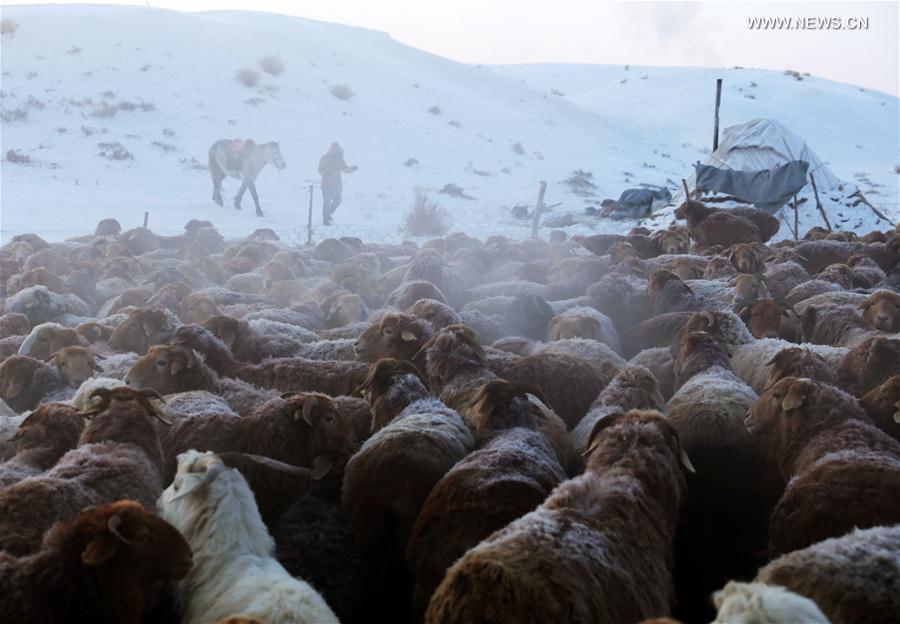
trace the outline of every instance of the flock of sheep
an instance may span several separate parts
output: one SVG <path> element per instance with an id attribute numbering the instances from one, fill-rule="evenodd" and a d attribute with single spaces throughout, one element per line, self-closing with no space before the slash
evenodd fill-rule
<path id="1" fill-rule="evenodd" d="M 544 240 L 477 239 L 458 233 L 422 244 L 370 245 L 356 238 L 328 239 L 309 249 L 288 248 L 267 228 L 242 239 L 224 239 L 209 222 L 191 220 L 181 236 L 167 237 L 105 219 L 91 235 L 51 244 L 30 233 L 0 247 L 0 620 L 24 623 L 85 622 L 283 623 L 294 622 L 558 622 L 619 624 L 653 622 L 898 623 L 900 610 L 900 230 L 857 234 L 813 229 L 801 240 L 770 243 L 779 222 L 758 209 L 718 210 L 689 199 L 675 214 L 687 222 L 656 233 L 637 228 L 628 235 L 568 236 L 555 230 Z"/>

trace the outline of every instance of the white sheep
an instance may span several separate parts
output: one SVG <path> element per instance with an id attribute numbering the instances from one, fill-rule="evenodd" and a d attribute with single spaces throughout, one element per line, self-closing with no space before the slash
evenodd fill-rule
<path id="1" fill-rule="evenodd" d="M 188 541 L 194 554 L 195 566 L 177 586 L 176 596 L 185 624 L 208 624 L 238 614 L 272 624 L 285 624 L 338 622 L 337 617 L 319 594 L 307 583 L 291 576 L 274 557 L 274 542 L 261 518 L 251 489 L 241 473 L 227 466 L 215 453 L 191 450 L 178 456 L 178 469 L 173 483 L 164 491 L 157 504 L 161 516 L 179 529 Z"/>
<path id="2" fill-rule="evenodd" d="M 829 620 L 812 600 L 794 593 L 784 588 L 760 583 L 743 583 L 730 581 L 723 590 L 714 593 L 714 602 L 719 612 L 713 624 L 830 624 Z"/>

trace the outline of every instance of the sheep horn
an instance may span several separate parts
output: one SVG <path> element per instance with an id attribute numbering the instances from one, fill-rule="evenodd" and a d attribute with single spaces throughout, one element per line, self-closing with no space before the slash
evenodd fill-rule
<path id="1" fill-rule="evenodd" d="M 707 325 L 709 329 L 712 329 L 715 323 L 715 318 L 712 312 L 708 309 L 704 309 L 699 312 L 699 316 L 707 321 Z"/>
<path id="2" fill-rule="evenodd" d="M 696 474 L 697 472 L 690 460 L 685 450 L 681 449 L 680 459 L 682 464 L 688 472 L 692 474 Z"/>
<path id="3" fill-rule="evenodd" d="M 300 467 L 267 457 L 253 454 L 238 452 L 222 452 L 217 455 L 224 464 L 231 468 L 239 469 L 248 467 L 254 464 L 259 465 L 288 474 L 310 478 L 313 471 L 305 467 Z"/>
<path id="4" fill-rule="evenodd" d="M 130 545 L 131 543 L 123 536 L 119 530 L 122 522 L 122 517 L 116 514 L 109 517 L 107 524 L 108 531 L 123 543 Z"/>
<path id="5" fill-rule="evenodd" d="M 312 478 L 315 480 L 319 480 L 326 476 L 333 466 L 333 460 L 330 456 L 324 455 L 319 455 L 314 458 L 312 474 Z"/>
<path id="6" fill-rule="evenodd" d="M 686 179 L 682 179 L 683 188 L 685 192 L 685 201 L 689 201 L 690 199 L 690 195 Z"/>
<path id="7" fill-rule="evenodd" d="M 195 491 L 212 483 L 225 468 L 225 463 L 216 463 L 208 468 L 201 479 L 197 480 L 192 487 L 186 487 L 179 491 L 171 500 L 173 501 L 188 495 Z"/>

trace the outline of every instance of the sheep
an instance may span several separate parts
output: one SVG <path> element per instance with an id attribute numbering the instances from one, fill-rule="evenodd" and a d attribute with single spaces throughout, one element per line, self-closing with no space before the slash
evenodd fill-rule
<path id="1" fill-rule="evenodd" d="M 824 357 L 806 348 L 798 347 L 790 347 L 778 351 L 766 365 L 768 369 L 764 390 L 771 388 L 774 384 L 786 377 L 798 377 L 814 379 L 832 385 L 839 385 L 835 366 L 826 361 Z"/>
<path id="2" fill-rule="evenodd" d="M 725 210 L 708 207 L 701 202 L 688 199 L 677 208 L 674 214 L 676 219 L 686 219 L 688 227 L 693 235 L 693 228 L 698 226 L 701 222 L 713 214 L 722 213 L 743 218 L 754 224 L 760 233 L 763 242 L 767 241 L 779 230 L 780 224 L 776 218 L 764 211 L 749 207 L 741 207 Z"/>
<path id="3" fill-rule="evenodd" d="M 0 466 L 0 489 L 26 478 L 37 474 L 53 466 L 59 458 L 69 450 L 75 447 L 83 429 L 84 421 L 74 408 L 64 404 L 48 404 L 40 406 L 26 417 L 19 426 L 15 434 L 8 439 L 8 443 L 15 444 L 16 454 Z"/>
<path id="4" fill-rule="evenodd" d="M 666 405 L 667 419 L 678 432 L 683 448 L 697 468 L 697 474 L 688 477 L 689 489 L 675 551 L 676 568 L 683 572 L 675 578 L 680 602 L 679 614 L 690 622 L 709 617 L 706 608 L 709 593 L 728 579 L 751 574 L 758 566 L 757 552 L 765 547 L 766 508 L 757 491 L 758 444 L 743 425 L 744 417 L 757 399 L 756 392 L 735 376 L 724 348 L 713 336 L 705 332 L 692 332 L 681 337 L 678 345 L 674 347 L 677 390 Z M 702 543 L 706 546 L 698 552 L 697 543 Z"/>
<path id="5" fill-rule="evenodd" d="M 139 622 L 152 605 L 160 582 L 182 579 L 193 565 L 191 548 L 175 528 L 134 501 L 120 500 L 83 510 L 69 522 L 61 522 L 50 528 L 36 552 L 20 557 L 0 556 L 0 608 L 8 622 Z"/>
<path id="6" fill-rule="evenodd" d="M 30 332 L 30 325 L 28 319 L 24 314 L 18 313 L 8 313 L 0 316 L 0 338 L 6 338 L 10 336 L 27 336 Z"/>
<path id="7" fill-rule="evenodd" d="M 892 376 L 900 373 L 900 339 L 881 336 L 874 336 L 864 340 L 849 350 L 840 363 L 838 370 L 838 377 L 842 385 L 857 394 L 861 396 L 878 386 Z"/>
<path id="8" fill-rule="evenodd" d="M 187 323 L 202 323 L 208 318 L 220 314 L 218 306 L 214 298 L 205 293 L 191 293 L 181 300 L 178 306 L 178 315 L 182 322 Z"/>
<path id="9" fill-rule="evenodd" d="M 369 314 L 369 310 L 362 298 L 357 294 L 339 294 L 331 300 L 326 302 L 325 309 L 326 314 L 325 323 L 330 328 L 340 327 L 355 322 L 363 321 L 367 319 Z"/>
<path id="10" fill-rule="evenodd" d="M 247 320 L 240 320 L 225 316 L 214 316 L 205 320 L 203 327 L 209 330 L 229 348 L 237 360 L 257 363 L 267 358 L 274 357 L 292 357 L 297 351 L 301 343 L 282 335 L 266 335 L 255 330 Z"/>
<path id="11" fill-rule="evenodd" d="M 86 303 L 76 295 L 54 293 L 45 286 L 39 285 L 23 289 L 6 299 L 5 312 L 10 313 L 21 313 L 25 315 L 32 327 L 46 322 L 55 320 L 68 313 L 78 316 L 85 317 L 90 315 L 90 310 Z"/>
<path id="12" fill-rule="evenodd" d="M 404 314 L 387 314 L 371 325 L 363 332 L 354 344 L 354 351 L 357 359 L 364 362 L 374 362 L 383 358 L 394 358 L 413 362 L 419 369 L 424 369 L 425 357 L 422 347 L 433 334 L 433 327 L 426 321 Z"/>
<path id="13" fill-rule="evenodd" d="M 438 481 L 423 504 L 406 547 L 406 559 L 414 579 L 413 612 L 421 617 L 434 590 L 454 561 L 493 532 L 538 506 L 566 477 L 555 455 L 544 439 L 536 430 L 530 399 L 524 391 L 507 381 L 494 379 L 481 386 L 476 396 L 472 417 L 475 441 L 478 449 L 460 461 Z"/>
<path id="14" fill-rule="evenodd" d="M 733 287 L 731 302 L 736 305 L 748 300 L 755 300 L 767 298 L 769 295 L 765 283 L 765 278 L 760 274 L 753 275 L 747 274 L 740 274 L 730 279 L 726 286 Z"/>
<path id="15" fill-rule="evenodd" d="M 723 305 L 707 296 L 696 295 L 692 289 L 671 272 L 660 269 L 652 273 L 648 282 L 646 293 L 651 303 L 654 315 L 672 312 L 692 311 L 707 307 L 723 307 Z"/>
<path id="16" fill-rule="evenodd" d="M 657 386 L 663 398 L 662 405 L 674 394 L 675 385 L 674 359 L 670 347 L 656 347 L 642 350 L 629 360 L 622 368 L 629 366 L 643 366 L 650 372 L 657 382 Z"/>
<path id="17" fill-rule="evenodd" d="M 642 410 L 652 409 L 663 410 L 666 402 L 661 393 L 656 379 L 649 370 L 641 366 L 628 365 L 620 371 L 604 389 L 599 393 L 586 416 L 571 430 L 571 435 L 576 452 L 583 453 L 590 443 L 591 433 L 596 425 L 611 414 L 628 411 L 633 409 Z"/>
<path id="18" fill-rule="evenodd" d="M 623 341 L 625 353 L 631 355 L 637 354 L 645 349 L 671 344 L 673 340 L 693 312 L 684 311 L 659 314 L 649 319 L 635 323 L 626 333 Z"/>
<path id="19" fill-rule="evenodd" d="M 861 397 L 860 402 L 875 425 L 896 439 L 900 440 L 900 375 L 895 375 Z"/>
<path id="20" fill-rule="evenodd" d="M 176 588 L 176 599 L 184 624 L 198 624 L 217 621 L 235 614 L 256 618 L 268 624 L 287 624 L 293 622 L 338 622 L 337 618 L 322 597 L 306 582 L 292 577 L 274 558 L 274 542 L 262 521 L 252 491 L 239 471 L 229 467 L 214 453 L 189 451 L 179 456 L 176 479 L 161 495 L 157 505 L 161 516 L 182 532 L 193 550 L 196 563 Z"/>
<path id="21" fill-rule="evenodd" d="M 770 457 L 786 487 L 770 517 L 768 553 L 771 557 L 802 548 L 818 541 L 844 534 L 852 529 L 900 522 L 900 443 L 871 424 L 855 398 L 832 386 L 808 379 L 789 377 L 778 382 L 763 395 L 748 413 L 745 423 L 751 433 L 761 438 L 765 454 Z"/>
<path id="22" fill-rule="evenodd" d="M 231 351 L 217 336 L 207 329 L 199 325 L 189 324 L 177 328 L 170 342 L 172 344 L 180 344 L 192 349 L 203 357 L 204 362 L 219 375 L 232 376 L 238 371 L 243 364 L 234 358 Z"/>
<path id="23" fill-rule="evenodd" d="M 18 354 L 41 360 L 46 360 L 55 352 L 65 347 L 82 345 L 82 341 L 75 329 L 64 327 L 56 323 L 49 322 L 37 325 L 31 331 L 20 346 Z"/>
<path id="24" fill-rule="evenodd" d="M 592 437 L 586 474 L 562 483 L 540 507 L 498 531 L 467 552 L 450 569 L 429 603 L 425 622 L 518 621 L 567 622 L 635 622 L 647 617 L 667 614 L 673 604 L 671 550 L 680 503 L 686 487 L 681 468 L 684 456 L 675 431 L 658 412 L 632 411 L 601 423 Z"/>
<path id="25" fill-rule="evenodd" d="M 826 293 L 834 293 L 843 292 L 842 288 L 836 284 L 826 281 L 811 278 L 807 281 L 799 283 L 788 292 L 784 297 L 784 302 L 789 305 L 796 307 L 799 303 L 818 295 Z"/>
<path id="26" fill-rule="evenodd" d="M 539 296 L 531 294 L 515 296 L 503 315 L 504 323 L 512 335 L 519 335 L 538 340 L 542 339 L 546 334 L 548 323 L 554 315 L 553 310 L 546 301 Z"/>
<path id="27" fill-rule="evenodd" d="M 347 457 L 354 441 L 352 428 L 333 401 L 324 394 L 307 393 L 269 400 L 252 413 L 239 418 L 220 412 L 201 414 L 176 421 L 162 437 L 165 459 L 164 478 L 167 483 L 174 477 L 178 455 L 190 449 L 218 452 L 235 451 L 269 457 L 295 466 L 305 466 L 311 469 L 313 478 L 321 478 L 334 466 L 342 464 Z M 297 481 L 289 478 L 276 479 L 274 473 L 260 469 L 248 469 L 245 476 L 252 485 L 261 516 L 268 522 L 274 520 L 297 493 Z"/>
<path id="28" fill-rule="evenodd" d="M 793 288 L 811 279 L 809 274 L 799 263 L 792 261 L 785 261 L 770 266 L 765 270 L 764 275 L 766 281 L 766 285 L 773 299 L 781 301 L 785 300 Z"/>
<path id="29" fill-rule="evenodd" d="M 458 313 L 447 305 L 432 299 L 420 299 L 406 310 L 407 314 L 426 321 L 436 330 L 455 324 L 461 324 L 469 326 L 476 334 L 482 344 L 490 344 L 508 334 L 507 328 L 503 326 L 501 317 L 487 315 L 477 310 L 472 310 Z"/>
<path id="30" fill-rule="evenodd" d="M 115 501 L 123 497 L 136 500 L 150 509 L 162 490 L 161 468 L 162 456 L 158 435 L 152 421 L 160 416 L 149 400 L 159 395 L 151 391 L 138 392 L 127 388 L 117 388 L 111 391 L 103 389 L 95 391 L 98 401 L 83 414 L 93 417 L 82 433 L 77 448 L 69 451 L 50 469 L 41 474 L 27 478 L 0 491 L 0 549 L 16 555 L 23 555 L 37 548 L 45 531 L 56 521 L 72 521 L 85 506 Z"/>
<path id="31" fill-rule="evenodd" d="M 854 287 L 854 276 L 850 268 L 847 264 L 840 263 L 829 265 L 814 275 L 814 279 L 830 282 L 836 284 L 844 289 L 849 289 Z"/>
<path id="32" fill-rule="evenodd" d="M 873 260 L 869 257 L 861 254 L 856 254 L 848 259 L 847 264 L 851 270 L 854 287 L 869 289 L 873 288 L 887 279 L 887 275 L 883 269 Z"/>
<path id="33" fill-rule="evenodd" d="M 799 622 L 806 624 L 832 624 L 813 601 L 781 587 L 759 583 L 743 583 L 731 581 L 722 590 L 715 593 L 713 599 L 718 612 L 713 624 L 750 621 L 762 624 L 795 624 Z"/>
<path id="34" fill-rule="evenodd" d="M 0 367 L 0 378 L 3 384 L 0 388 L 0 397 L 17 413 L 36 408 L 40 403 L 65 402 L 74 395 L 74 390 L 62 380 L 53 366 L 27 356 L 14 355 L 5 360 Z"/>
<path id="35" fill-rule="evenodd" d="M 281 392 L 319 392 L 332 396 L 351 396 L 356 394 L 359 386 L 365 378 L 369 367 L 360 362 L 344 360 L 313 360 L 298 357 L 294 358 L 272 358 L 257 364 L 247 364 L 240 369 L 237 374 L 238 379 L 257 387 L 277 390 Z"/>
<path id="36" fill-rule="evenodd" d="M 721 245 L 726 248 L 739 243 L 761 243 L 765 240 L 758 226 L 752 221 L 729 211 L 715 212 L 709 213 L 707 208 L 699 202 L 690 200 L 681 205 L 676 211 L 675 218 L 686 218 L 696 249 L 702 250 L 715 245 Z M 697 218 L 701 213 L 705 214 L 698 220 Z"/>
<path id="37" fill-rule="evenodd" d="M 739 272 L 743 274 L 751 274 L 762 273 L 765 269 L 765 261 L 768 251 L 763 245 L 755 245 L 744 243 L 739 243 L 730 247 L 726 257 Z"/>
<path id="38" fill-rule="evenodd" d="M 118 325 L 110 338 L 110 345 L 114 350 L 122 352 L 132 352 L 142 355 L 146 354 L 151 346 L 164 343 L 169 340 L 180 323 L 174 315 L 166 310 L 160 310 L 145 308 L 138 308 L 131 312 L 126 320 Z"/>
<path id="39" fill-rule="evenodd" d="M 816 274 L 829 265 L 839 263 L 846 263 L 850 257 L 861 251 L 862 246 L 860 244 L 830 240 L 801 241 L 794 249 L 802 258 L 801 263 L 810 274 Z"/>
<path id="40" fill-rule="evenodd" d="M 886 332 L 900 332 L 900 295 L 894 292 L 886 290 L 880 290 L 871 294 L 859 307 L 862 311 L 862 318 L 868 327 Z"/>
<path id="41" fill-rule="evenodd" d="M 350 459 L 345 469 L 341 503 L 348 516 L 365 562 L 375 581 L 382 585 L 389 577 L 393 583 L 392 592 L 386 586 L 378 593 L 385 603 L 379 607 L 390 612 L 407 604 L 406 599 L 392 593 L 405 594 L 408 574 L 403 561 L 403 553 L 420 509 L 433 487 L 449 469 L 472 450 L 475 441 L 458 413 L 430 395 L 419 378 L 395 360 L 381 360 L 375 364 L 362 387 L 363 392 L 375 412 L 386 409 L 397 414 L 393 419 L 370 437 Z"/>
<path id="42" fill-rule="evenodd" d="M 783 337 L 787 340 L 796 339 L 796 329 L 791 322 L 791 310 L 771 299 L 762 298 L 744 300 L 733 309 L 750 331 L 753 336 L 758 339 Z"/>
<path id="43" fill-rule="evenodd" d="M 610 319 L 605 315 L 589 307 L 581 306 L 557 315 L 550 319 L 547 331 L 547 341 L 553 341 L 568 338 L 587 338 L 597 340 L 608 345 L 616 352 L 621 352 L 621 347 L 618 334 Z"/>
<path id="44" fill-rule="evenodd" d="M 234 411 L 241 415 L 250 414 L 256 407 L 277 396 L 274 392 L 260 389 L 244 381 L 228 377 L 219 377 L 192 349 L 180 344 L 152 346 L 147 353 L 136 361 L 125 377 L 125 385 L 136 388 L 150 388 L 164 395 L 193 390 L 204 390 L 213 392 L 225 399 Z"/>
<path id="45" fill-rule="evenodd" d="M 69 385 L 77 388 L 95 372 L 102 372 L 103 370 L 95 360 L 96 355 L 84 346 L 69 346 L 54 352 L 47 361 L 56 367 L 61 379 Z"/>
<path id="46" fill-rule="evenodd" d="M 833 624 L 853 624 L 861 622 L 872 624 L 889 624 L 897 621 L 900 616 L 900 526 L 855 529 L 842 536 L 825 540 L 781 556 L 759 570 L 755 581 L 782 586 L 814 601 Z"/>

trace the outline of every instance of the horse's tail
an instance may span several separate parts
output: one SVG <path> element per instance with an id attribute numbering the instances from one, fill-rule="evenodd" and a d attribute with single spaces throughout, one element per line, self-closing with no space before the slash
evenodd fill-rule
<path id="1" fill-rule="evenodd" d="M 208 159 L 208 168 L 211 175 L 215 178 L 221 178 L 225 177 L 225 173 L 220 165 L 216 156 L 217 151 L 220 149 L 219 142 L 217 142 L 210 147 Z"/>

